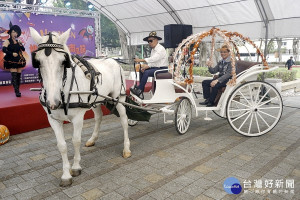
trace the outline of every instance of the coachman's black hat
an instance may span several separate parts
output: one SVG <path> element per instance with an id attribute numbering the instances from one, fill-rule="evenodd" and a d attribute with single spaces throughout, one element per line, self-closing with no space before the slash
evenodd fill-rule
<path id="1" fill-rule="evenodd" d="M 143 41 L 149 41 L 147 40 L 151 37 L 159 39 L 157 40 L 162 40 L 162 38 L 158 36 L 157 35 L 156 31 L 153 31 L 149 33 L 149 36 L 144 38 Z"/>

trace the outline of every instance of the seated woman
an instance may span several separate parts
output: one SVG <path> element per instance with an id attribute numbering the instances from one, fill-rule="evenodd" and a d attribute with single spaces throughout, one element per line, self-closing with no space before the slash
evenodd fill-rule
<path id="1" fill-rule="evenodd" d="M 216 50 L 220 52 L 222 59 L 223 60 L 219 61 L 215 67 L 212 67 L 212 63 L 209 61 L 206 63 L 209 68 L 208 68 L 210 73 L 214 74 L 218 72 L 219 72 L 219 75 L 215 77 L 211 80 L 204 80 L 202 83 L 203 90 L 203 94 L 205 101 L 198 104 L 203 105 L 207 105 L 205 106 L 210 107 L 214 106 L 214 102 L 218 92 L 218 89 L 226 86 L 227 83 L 231 77 L 231 73 L 232 69 L 231 64 L 230 49 L 226 46 L 228 45 L 223 45 L 220 49 Z"/>

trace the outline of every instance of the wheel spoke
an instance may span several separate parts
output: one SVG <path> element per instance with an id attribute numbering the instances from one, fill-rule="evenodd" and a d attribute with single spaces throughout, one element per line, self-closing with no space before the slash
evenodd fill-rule
<path id="1" fill-rule="evenodd" d="M 187 126 L 187 122 L 186 119 L 183 119 L 182 123 L 183 125 L 184 130 L 185 130 Z"/>
<path id="2" fill-rule="evenodd" d="M 250 84 L 248 85 L 250 96 L 252 106 L 253 104 L 252 91 L 251 92 Z"/>
<path id="3" fill-rule="evenodd" d="M 249 111 L 251 109 L 247 108 L 244 108 L 246 109 L 243 109 L 231 110 L 228 111 L 232 112 L 245 111 Z"/>
<path id="4" fill-rule="evenodd" d="M 282 107 L 266 107 L 262 108 L 259 108 L 259 110 L 273 109 L 280 109 Z"/>
<path id="5" fill-rule="evenodd" d="M 267 113 L 260 110 L 257 111 L 260 112 L 266 115 L 275 119 L 277 119 L 277 117 L 275 116 L 273 116 Z"/>
<path id="6" fill-rule="evenodd" d="M 257 113 L 257 114 L 263 121 L 268 127 L 269 129 L 270 126 L 258 112 Z"/>
<path id="7" fill-rule="evenodd" d="M 273 98 L 267 101 L 266 101 L 263 103 L 257 106 L 259 107 L 264 105 L 272 101 L 277 98 L 279 98 L 277 96 Z"/>
<path id="8" fill-rule="evenodd" d="M 248 134 L 250 134 L 250 132 L 252 125 L 253 118 L 253 114 L 252 112 L 250 122 L 248 130 Z"/>
<path id="9" fill-rule="evenodd" d="M 181 117 L 177 118 L 177 122 L 179 123 L 180 122 L 182 118 L 180 114 L 179 116 Z"/>
<path id="10" fill-rule="evenodd" d="M 259 134 L 260 133 L 260 129 L 257 117 L 257 115 L 258 114 L 254 113 L 255 118 L 258 130 Z"/>
<path id="11" fill-rule="evenodd" d="M 268 90 L 259 101 L 257 104 L 260 104 L 263 99 L 264 99 L 271 89 L 271 86 Z"/>
<path id="12" fill-rule="evenodd" d="M 244 104 L 235 100 L 232 100 L 232 102 L 234 102 L 246 107 L 250 108 L 250 106 Z"/>
<path id="13" fill-rule="evenodd" d="M 245 123 L 248 119 L 250 117 L 251 113 L 249 113 L 249 114 L 243 122 L 238 129 L 240 130 Z"/>
<path id="14" fill-rule="evenodd" d="M 256 99 L 255 97 L 255 102 L 257 102 L 259 97 L 259 95 L 261 88 L 261 84 L 260 84 L 257 92 Z"/>
<path id="15" fill-rule="evenodd" d="M 179 121 L 178 124 L 178 128 L 180 131 L 181 132 L 182 132 L 182 128 L 181 121 Z"/>
<path id="16" fill-rule="evenodd" d="M 251 112 L 249 111 L 247 111 L 247 112 L 232 120 L 232 122 L 233 122 L 239 119 L 249 113 Z"/>
<path id="17" fill-rule="evenodd" d="M 246 101 L 247 101 L 248 105 L 251 105 L 247 98 L 243 95 L 241 91 L 239 91 L 239 92 Z"/>

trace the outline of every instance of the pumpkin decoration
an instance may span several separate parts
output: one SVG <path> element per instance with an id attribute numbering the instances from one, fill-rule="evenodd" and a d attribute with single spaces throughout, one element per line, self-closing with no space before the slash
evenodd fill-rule
<path id="1" fill-rule="evenodd" d="M 6 126 L 2 125 L 0 125 L 0 145 L 2 145 L 6 143 L 7 141 L 8 143 L 10 133 L 9 132 L 8 128 Z"/>

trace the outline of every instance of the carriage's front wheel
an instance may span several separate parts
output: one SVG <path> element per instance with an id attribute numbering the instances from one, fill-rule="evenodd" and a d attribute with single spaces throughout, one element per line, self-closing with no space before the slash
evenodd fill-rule
<path id="1" fill-rule="evenodd" d="M 128 120 L 128 125 L 130 126 L 134 126 L 139 122 L 134 120 L 128 119 Z"/>
<path id="2" fill-rule="evenodd" d="M 180 134 L 182 135 L 186 133 L 189 127 L 191 121 L 192 113 L 191 103 L 190 103 L 189 99 L 185 98 L 182 98 L 179 102 L 176 108 L 175 113 L 175 123 L 176 131 Z"/>
<path id="3" fill-rule="evenodd" d="M 255 81 L 251 81 L 239 86 L 240 87 L 236 88 L 228 99 L 226 109 L 227 119 L 232 128 L 239 133 L 248 136 L 258 136 L 264 134 L 268 132 L 276 126 L 279 121 L 282 114 L 282 110 L 283 106 L 282 99 L 279 93 L 275 87 L 270 84 L 265 82 Z"/>

